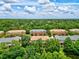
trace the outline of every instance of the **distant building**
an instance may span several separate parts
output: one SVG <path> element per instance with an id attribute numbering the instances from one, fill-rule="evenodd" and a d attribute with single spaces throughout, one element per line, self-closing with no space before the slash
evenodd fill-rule
<path id="1" fill-rule="evenodd" d="M 21 40 L 21 37 L 12 37 L 8 38 L 0 38 L 0 43 L 4 43 L 11 42 L 14 40 L 18 40 L 17 41 Z"/>
<path id="2" fill-rule="evenodd" d="M 42 39 L 40 40 L 48 40 L 49 38 L 50 37 L 45 35 L 47 35 L 47 31 L 43 29 L 34 29 L 30 31 L 30 33 L 32 36 L 31 37 L 31 41 Z"/>
<path id="3" fill-rule="evenodd" d="M 21 36 L 26 34 L 26 30 L 9 30 L 11 31 L 7 31 L 6 34 L 10 36 Z"/>
<path id="4" fill-rule="evenodd" d="M 50 32 L 52 36 L 55 35 L 67 35 L 68 32 L 66 30 L 62 29 L 53 29 L 51 30 L 50 31 Z"/>
<path id="5" fill-rule="evenodd" d="M 59 36 L 57 35 L 56 34 L 55 39 L 58 39 L 62 45 L 63 44 L 64 44 L 65 39 L 69 37 L 72 41 L 75 41 L 79 39 L 79 35 L 75 35 L 69 36 Z"/>
<path id="6" fill-rule="evenodd" d="M 6 43 L 7 44 L 6 47 L 9 47 L 14 46 L 16 45 L 11 42 L 14 41 L 18 41 L 18 43 L 21 39 L 21 37 L 20 37 L 16 36 L 18 37 L 14 37 L 4 38 L 0 38 L 0 43 Z M 20 45 L 21 47 L 21 44 Z"/>
<path id="7" fill-rule="evenodd" d="M 4 31 L 0 31 L 0 36 L 4 35 L 6 33 Z"/>
<path id="8" fill-rule="evenodd" d="M 45 36 L 47 33 L 47 31 L 43 29 L 34 29 L 30 31 L 30 34 L 33 36 Z"/>
<path id="9" fill-rule="evenodd" d="M 79 34 L 79 29 L 69 29 L 70 32 L 74 33 Z"/>
<path id="10" fill-rule="evenodd" d="M 48 40 L 49 38 L 49 36 L 32 36 L 31 39 L 31 41 L 42 39 L 40 40 Z"/>

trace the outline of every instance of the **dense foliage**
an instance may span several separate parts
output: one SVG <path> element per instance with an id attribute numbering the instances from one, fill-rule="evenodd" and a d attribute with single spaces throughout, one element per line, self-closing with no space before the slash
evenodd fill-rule
<path id="1" fill-rule="evenodd" d="M 64 43 L 64 47 L 66 47 L 64 49 L 66 53 L 74 55 L 72 54 L 77 55 L 79 56 L 79 40 L 73 41 L 69 38 L 67 38 Z"/>
<path id="2" fill-rule="evenodd" d="M 35 41 L 30 41 L 30 38 L 27 36 L 23 36 L 21 41 L 17 42 L 19 41 L 12 41 L 11 44 L 13 45 L 9 46 L 8 47 L 8 43 L 0 43 L 0 59 L 71 59 L 71 58 L 67 56 L 72 55 L 74 55 L 79 56 L 79 40 L 75 41 L 71 41 L 71 39 L 69 38 L 66 39 L 64 43 L 64 45 L 60 45 L 60 42 L 56 39 L 52 39 L 45 41 L 40 40 L 42 39 Z M 68 30 L 68 29 L 75 28 L 79 28 L 79 20 L 40 20 L 42 21 L 36 20 L 10 20 L 6 19 L 8 20 L 0 20 L 0 30 L 7 31 L 7 30 L 16 29 L 25 29 L 27 32 L 28 34 L 30 30 L 33 29 L 42 29 L 40 28 L 48 30 L 55 28 L 53 29 L 57 28 L 61 29 L 60 28 Z"/>
<path id="3" fill-rule="evenodd" d="M 50 40 L 44 41 L 40 39 L 40 40 L 37 40 L 37 41 L 30 41 L 28 36 L 23 36 L 21 41 L 18 42 L 18 41 L 13 41 L 10 43 L 14 45 L 8 46 L 8 43 L 0 43 L 0 59 L 72 59 L 70 58 L 71 56 L 70 55 L 76 55 L 76 56 L 79 56 L 79 40 L 73 42 L 73 41 L 72 42 L 70 38 L 68 38 L 65 41 L 63 46 L 59 42 L 57 39 L 50 39 Z M 66 56 L 66 54 L 69 54 Z M 69 55 L 70 57 L 68 57 Z M 75 58 L 74 59 L 75 59 Z"/>
<path id="4" fill-rule="evenodd" d="M 8 45 L 7 47 L 7 43 L 0 43 L 0 59 L 64 59 L 62 58 L 67 59 L 71 59 L 71 58 L 66 56 L 63 51 L 63 47 L 62 49 L 61 47 L 58 40 L 51 39 L 47 41 L 42 41 L 41 39 L 36 41 L 29 42 L 28 43 L 29 39 L 27 36 L 23 36 L 22 40 L 18 42 L 19 41 L 12 41 L 11 43 L 15 45 L 13 47 L 13 45 L 9 47 Z"/>
<path id="5" fill-rule="evenodd" d="M 29 30 L 34 29 L 44 29 L 49 30 L 55 28 L 53 29 L 57 28 L 68 29 L 75 28 L 79 28 L 79 20 L 45 20 L 47 19 L 43 20 L 24 20 L 16 19 L 18 20 L 12 19 L 14 20 L 10 19 L 9 20 L 7 19 L 5 20 L 0 20 L 0 30 L 4 30 L 5 31 L 13 29 L 23 29 L 27 30 L 27 34 L 29 31 Z"/>

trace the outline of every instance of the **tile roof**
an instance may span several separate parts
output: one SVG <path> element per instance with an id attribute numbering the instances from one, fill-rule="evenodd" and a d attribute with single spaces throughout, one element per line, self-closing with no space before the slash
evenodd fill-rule
<path id="1" fill-rule="evenodd" d="M 66 35 L 68 32 L 66 30 L 62 29 L 52 29 L 51 31 L 50 29 L 51 35 L 55 34 L 56 35 Z"/>
<path id="2" fill-rule="evenodd" d="M 64 40 L 68 37 L 70 37 L 71 40 L 74 41 L 79 39 L 79 35 L 75 35 L 69 36 L 60 36 L 56 35 L 55 38 L 59 40 L 60 42 L 64 42 Z"/>
<path id="3" fill-rule="evenodd" d="M 34 30 L 30 30 L 30 32 L 46 32 L 46 30 L 42 29 L 32 29 Z"/>
<path id="4" fill-rule="evenodd" d="M 41 39 L 44 40 L 48 40 L 49 38 L 49 36 L 33 36 L 32 35 L 31 40 L 37 40 Z"/>
<path id="5" fill-rule="evenodd" d="M 26 30 L 9 30 L 11 31 L 7 31 L 6 34 L 9 35 L 19 35 L 17 36 L 22 35 L 26 34 Z"/>
<path id="6" fill-rule="evenodd" d="M 50 31 L 52 32 L 53 31 L 67 31 L 63 29 L 51 29 Z"/>
<path id="7" fill-rule="evenodd" d="M 13 31 L 13 33 L 20 32 L 26 32 L 26 30 L 11 30 L 6 32 L 12 33 Z"/>
<path id="8" fill-rule="evenodd" d="M 74 32 L 79 32 L 79 29 L 69 29 L 69 31 Z"/>
<path id="9" fill-rule="evenodd" d="M 6 38 L 0 38 L 0 43 L 5 42 L 11 42 L 13 40 L 21 40 L 21 37 L 16 36 L 18 37 L 14 37 Z"/>

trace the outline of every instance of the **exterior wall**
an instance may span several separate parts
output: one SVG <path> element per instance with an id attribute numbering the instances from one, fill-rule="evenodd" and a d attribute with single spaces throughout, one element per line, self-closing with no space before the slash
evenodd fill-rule
<path id="1" fill-rule="evenodd" d="M 74 33 L 79 34 L 79 29 L 69 29 L 70 32 Z"/>
<path id="2" fill-rule="evenodd" d="M 42 36 L 46 35 L 46 32 L 34 32 L 30 34 L 33 36 Z"/>

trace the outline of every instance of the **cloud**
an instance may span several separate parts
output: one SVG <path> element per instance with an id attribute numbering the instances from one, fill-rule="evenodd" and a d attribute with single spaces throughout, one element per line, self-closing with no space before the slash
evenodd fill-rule
<path id="1" fill-rule="evenodd" d="M 70 13 L 68 14 L 74 14 L 74 9 L 76 11 L 74 7 L 69 5 L 65 6 L 60 6 L 56 9 L 60 11 L 58 12 L 61 12 L 65 14 L 68 13 L 66 14 Z"/>
<path id="2" fill-rule="evenodd" d="M 60 13 L 65 13 L 66 14 L 67 13 L 74 14 L 73 10 L 76 9 L 72 7 L 74 6 L 68 5 L 61 5 L 63 6 L 59 5 L 55 5 L 54 3 L 51 3 L 43 5 L 43 11 L 46 12 L 50 12 L 52 15 L 52 11 L 54 14 L 57 13 L 59 14 Z"/>
<path id="3" fill-rule="evenodd" d="M 35 13 L 37 10 L 35 6 L 25 6 L 24 11 L 30 13 Z"/>
<path id="4" fill-rule="evenodd" d="M 35 16 L 33 15 L 35 15 L 39 17 L 39 15 L 42 17 L 49 16 L 53 16 L 62 17 L 67 15 L 68 18 L 68 15 L 71 16 L 75 14 L 75 17 L 77 15 L 78 17 L 78 13 L 79 9 L 78 10 L 79 7 L 73 6 L 75 5 L 72 5 L 68 4 L 70 5 L 65 4 L 67 5 L 63 4 L 62 5 L 58 4 L 56 6 L 56 4 L 48 0 L 37 0 L 37 2 L 32 2 L 35 0 L 30 0 L 30 3 L 29 0 L 24 0 L 27 1 L 22 3 L 21 1 L 24 1 L 22 0 L 0 0 L 0 14 L 4 14 L 2 15 L 7 14 L 8 16 L 10 12 L 12 16 L 17 16 L 28 15 L 28 17 L 31 15 Z M 18 3 L 19 2 L 21 3 Z"/>
<path id="5" fill-rule="evenodd" d="M 4 14 L 4 12 L 0 11 L 0 16 L 3 16 Z"/>
<path id="6" fill-rule="evenodd" d="M 11 3 L 20 2 L 22 0 L 2 0 L 6 3 Z"/>
<path id="7" fill-rule="evenodd" d="M 22 12 L 16 13 L 18 12 L 14 12 L 10 14 L 12 15 L 10 16 L 18 16 L 22 15 L 23 16 L 28 15 L 28 13 Z"/>
<path id="8" fill-rule="evenodd" d="M 53 11 L 57 8 L 56 7 L 54 3 L 51 3 L 43 5 L 43 11 Z"/>
<path id="9" fill-rule="evenodd" d="M 46 4 L 50 2 L 49 0 L 38 0 L 38 3 L 42 4 Z"/>
<path id="10" fill-rule="evenodd" d="M 5 11 L 11 11 L 11 9 L 12 9 L 10 4 L 5 4 L 2 6 L 2 10 Z"/>
<path id="11" fill-rule="evenodd" d="M 3 5 L 5 3 L 2 1 L 0 1 L 0 5 Z"/>
<path id="12" fill-rule="evenodd" d="M 55 7 L 55 3 L 49 3 L 42 6 L 45 8 L 54 7 Z"/>
<path id="13" fill-rule="evenodd" d="M 69 10 L 69 7 L 67 6 L 59 6 L 58 9 L 61 10 L 65 10 L 65 11 Z"/>

